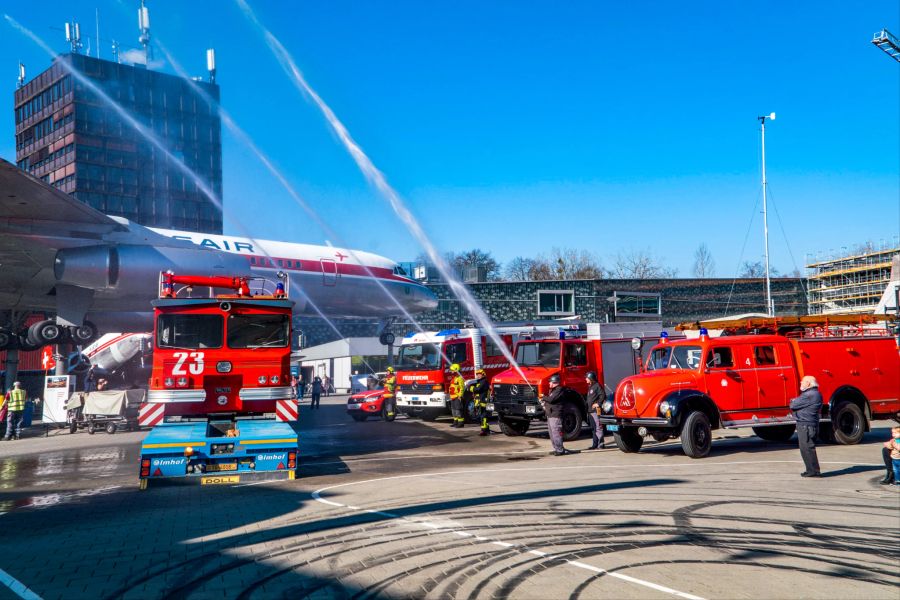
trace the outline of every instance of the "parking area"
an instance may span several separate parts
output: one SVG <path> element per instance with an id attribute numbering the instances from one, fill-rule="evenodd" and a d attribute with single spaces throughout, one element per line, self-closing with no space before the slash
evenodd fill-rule
<path id="1" fill-rule="evenodd" d="M 820 446 L 823 479 L 801 479 L 802 466 L 795 440 L 782 444 L 765 442 L 742 430 L 720 432 L 708 459 L 685 458 L 677 441 L 648 445 L 636 455 L 612 449 L 551 458 L 544 428 L 536 427 L 525 436 L 479 438 L 477 428 L 450 429 L 447 422 L 424 423 L 412 420 L 353 422 L 338 396 L 324 399 L 321 411 L 301 410 L 301 466 L 298 480 L 228 487 L 161 485 L 139 493 L 134 462 L 141 434 L 53 436 L 0 445 L 0 525 L 0 555 L 6 576 L 44 598 L 102 597 L 543 598 L 752 598 L 896 598 L 900 575 L 900 495 L 897 488 L 881 486 L 880 441 L 887 438 L 889 422 L 879 422 L 859 446 Z M 569 443 L 571 449 L 585 449 L 589 439 Z M 1 587 L 0 597 L 13 597 L 9 587 Z"/>

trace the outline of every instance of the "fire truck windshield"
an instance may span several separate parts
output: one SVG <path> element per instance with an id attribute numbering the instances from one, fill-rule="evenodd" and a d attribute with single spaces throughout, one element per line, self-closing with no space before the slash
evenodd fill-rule
<path id="1" fill-rule="evenodd" d="M 231 348 L 240 349 L 270 347 L 285 347 L 289 344 L 290 336 L 290 317 L 285 314 L 233 314 L 228 317 L 227 345 Z"/>
<path id="2" fill-rule="evenodd" d="M 647 362 L 647 370 L 674 369 L 682 369 L 695 370 L 699 368 L 702 354 L 702 348 L 698 346 L 679 346 L 658 347 L 653 350 Z"/>
<path id="3" fill-rule="evenodd" d="M 197 349 L 210 348 L 218 348 L 222 347 L 223 327 L 223 319 L 221 315 L 207 314 L 160 314 L 157 321 L 157 329 L 156 344 L 160 348 Z"/>
<path id="4" fill-rule="evenodd" d="M 516 361 L 519 365 L 528 366 L 559 367 L 560 362 L 560 344 L 547 342 L 530 342 L 518 344 L 516 352 Z"/>
<path id="5" fill-rule="evenodd" d="M 435 369 L 439 368 L 441 355 L 439 349 L 433 344 L 414 344 L 401 346 L 396 366 L 397 369 L 408 370 L 414 370 Z"/>

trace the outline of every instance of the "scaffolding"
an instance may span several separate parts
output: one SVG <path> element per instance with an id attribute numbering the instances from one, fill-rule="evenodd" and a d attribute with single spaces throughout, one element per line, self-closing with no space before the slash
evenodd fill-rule
<path id="1" fill-rule="evenodd" d="M 891 270 L 891 262 L 894 256 L 900 255 L 900 247 L 884 247 L 879 249 L 870 248 L 863 252 L 808 264 L 809 314 L 870 313 L 875 310 L 890 280 Z"/>

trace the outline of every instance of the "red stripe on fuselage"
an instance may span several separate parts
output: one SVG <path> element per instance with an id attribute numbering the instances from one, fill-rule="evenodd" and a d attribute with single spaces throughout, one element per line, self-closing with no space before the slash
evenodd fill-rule
<path id="1" fill-rule="evenodd" d="M 304 259 L 273 257 L 272 258 L 252 255 L 240 254 L 248 259 L 251 267 L 261 268 L 278 269 L 286 271 L 304 272 L 327 275 L 341 275 L 371 277 L 419 285 L 418 282 L 394 274 L 391 269 L 380 267 L 369 267 L 362 265 L 343 263 L 336 261 L 326 260 L 328 266 L 334 265 L 335 271 L 326 271 L 321 261 Z"/>

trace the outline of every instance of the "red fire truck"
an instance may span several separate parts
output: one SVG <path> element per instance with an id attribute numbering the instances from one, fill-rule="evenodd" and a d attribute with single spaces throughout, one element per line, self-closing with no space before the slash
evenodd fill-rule
<path id="1" fill-rule="evenodd" d="M 558 373 L 565 393 L 561 419 L 564 439 L 570 441 L 577 438 L 587 417 L 586 395 L 588 387 L 586 379 L 587 372 L 595 372 L 599 382 L 611 396 L 621 378 L 639 371 L 639 362 L 634 352 L 641 343 L 658 340 L 661 322 L 630 323 L 589 323 L 584 330 L 561 336 L 550 337 L 537 335 L 531 340 L 521 341 L 516 345 L 515 358 L 519 369 L 511 368 L 496 375 L 492 380 L 492 399 L 487 408 L 498 415 L 501 431 L 508 436 L 524 435 L 533 419 L 546 420 L 540 400 L 549 393 L 549 378 Z"/>
<path id="2" fill-rule="evenodd" d="M 785 441 L 795 432 L 795 423 L 789 408 L 789 399 L 798 395 L 799 379 L 808 374 L 816 377 L 825 402 L 822 413 L 821 436 L 845 444 L 858 444 L 872 419 L 895 417 L 900 409 L 900 355 L 897 344 L 885 327 L 874 324 L 875 317 L 850 315 L 842 316 L 743 319 L 739 321 L 696 324 L 687 328 L 700 328 L 700 337 L 669 342 L 664 339 L 651 350 L 642 373 L 624 379 L 615 396 L 603 404 L 601 420 L 614 435 L 620 451 L 638 452 L 647 434 L 659 441 L 680 436 L 684 452 L 693 458 L 704 457 L 710 452 L 713 428 L 749 427 L 764 440 Z M 722 336 L 711 337 L 704 325 L 722 330 Z"/>
<path id="3" fill-rule="evenodd" d="M 172 477 L 196 477 L 202 484 L 233 483 L 249 479 L 294 478 L 298 452 L 297 435 L 291 424 L 297 420 L 297 404 L 289 382 L 292 301 L 286 297 L 284 281 L 279 281 L 271 294 L 252 295 L 249 278 L 181 276 L 169 272 L 161 274 L 160 297 L 154 301 L 154 353 L 147 402 L 140 407 L 140 425 L 153 426 L 141 447 L 140 478 L 142 490 L 151 480 Z M 191 297 L 194 287 L 235 291 L 231 294 Z"/>
<path id="4" fill-rule="evenodd" d="M 460 371 L 467 383 L 473 381 L 476 368 L 483 368 L 488 379 L 510 367 L 509 363 L 503 352 L 481 328 L 447 329 L 435 332 L 410 333 L 401 340 L 396 367 L 398 390 L 396 401 L 399 412 L 431 421 L 440 416 L 450 414 L 447 391 L 451 380 L 450 366 L 455 363 L 460 365 Z M 534 335 L 551 335 L 557 338 L 560 331 L 571 331 L 579 329 L 579 325 L 562 321 L 545 321 L 536 323 L 502 324 L 494 327 L 510 354 L 515 343 L 520 339 L 527 339 Z M 467 414 L 472 414 L 472 406 L 467 406 Z"/>

